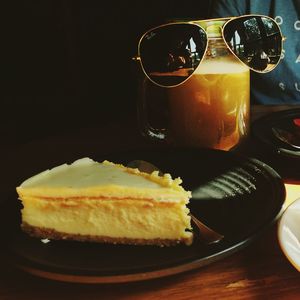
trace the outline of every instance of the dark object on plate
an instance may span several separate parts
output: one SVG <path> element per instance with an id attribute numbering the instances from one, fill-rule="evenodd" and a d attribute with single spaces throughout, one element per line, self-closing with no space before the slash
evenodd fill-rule
<path id="1" fill-rule="evenodd" d="M 208 245 L 218 243 L 224 239 L 224 236 L 214 230 L 213 230 L 206 225 L 191 213 L 190 213 L 192 224 L 192 225 L 194 229 L 194 233 L 198 231 L 199 231 L 199 234 L 194 234 L 194 239 L 198 238 L 199 240 Z"/>
<path id="2" fill-rule="evenodd" d="M 288 130 L 280 128 L 274 127 L 272 129 L 273 134 L 281 141 L 294 148 L 295 148 L 295 151 L 300 151 L 300 135 L 294 130 Z"/>
<path id="3" fill-rule="evenodd" d="M 296 148 L 300 145 L 300 129 L 299 125 L 300 121 L 300 108 L 296 108 L 272 113 L 261 118 L 253 122 L 251 130 L 252 136 L 256 145 L 253 155 L 271 166 L 287 181 L 296 183 L 300 182 L 300 149 Z"/>
<path id="4" fill-rule="evenodd" d="M 298 127 L 299 129 L 300 127 L 300 118 L 294 118 L 293 121 L 294 125 Z"/>
<path id="5" fill-rule="evenodd" d="M 257 160 L 238 156 L 233 153 L 214 150 L 169 149 L 171 150 L 141 151 L 135 151 L 95 157 L 99 161 L 106 159 L 119 163 L 126 164 L 135 159 L 145 160 L 169 173 L 174 177 L 182 177 L 184 189 L 191 190 L 193 195 L 189 206 L 191 213 L 215 230 L 225 235 L 224 239 L 217 244 L 205 245 L 196 239 L 194 243 L 190 246 L 181 245 L 161 248 L 152 246 L 144 246 L 140 247 L 124 245 L 110 245 L 64 241 L 52 241 L 45 243 L 24 234 L 19 230 L 15 232 L 10 243 L 10 250 L 13 260 L 17 266 L 35 275 L 62 281 L 99 283 L 136 281 L 162 277 L 180 273 L 198 268 L 216 261 L 237 251 L 248 244 L 276 220 L 280 214 L 285 197 L 285 190 L 284 185 L 280 177 L 273 169 Z"/>

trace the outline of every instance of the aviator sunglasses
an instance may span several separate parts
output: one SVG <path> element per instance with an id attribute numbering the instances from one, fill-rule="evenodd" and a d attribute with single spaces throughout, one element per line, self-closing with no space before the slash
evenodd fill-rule
<path id="1" fill-rule="evenodd" d="M 223 40 L 230 51 L 238 60 L 255 72 L 266 73 L 274 69 L 277 65 L 281 57 L 283 37 L 280 28 L 274 19 L 267 16 L 259 15 L 246 15 L 244 16 L 194 21 L 170 23 L 153 28 L 142 35 L 138 44 L 138 55 L 134 59 L 139 61 L 143 71 L 150 81 L 159 86 L 164 87 L 174 87 L 179 85 L 186 81 L 195 71 L 201 63 L 207 51 L 209 37 L 206 31 L 201 25 L 208 24 L 207 22 L 223 21 L 223 25 L 220 26 Z"/>

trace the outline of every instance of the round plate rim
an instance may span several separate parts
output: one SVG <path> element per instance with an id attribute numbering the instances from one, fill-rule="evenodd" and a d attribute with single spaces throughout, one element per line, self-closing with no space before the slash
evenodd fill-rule
<path id="1" fill-rule="evenodd" d="M 299 206 L 300 200 L 300 198 L 299 198 L 294 201 L 288 206 L 286 207 L 284 211 L 283 211 L 278 223 L 277 231 L 277 235 L 280 248 L 283 253 L 287 259 L 291 264 L 294 268 L 300 272 L 300 265 L 297 265 L 290 255 L 289 254 L 284 245 L 283 238 L 283 234 L 282 230 L 285 223 L 285 220 L 288 215 L 290 212 L 290 211 L 294 209 L 294 206 Z"/>

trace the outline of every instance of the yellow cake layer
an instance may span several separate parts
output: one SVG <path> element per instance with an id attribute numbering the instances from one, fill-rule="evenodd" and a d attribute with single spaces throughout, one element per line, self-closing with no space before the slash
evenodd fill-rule
<path id="1" fill-rule="evenodd" d="M 145 200 L 119 199 L 102 200 L 92 199 L 64 200 L 59 201 L 31 198 L 27 198 L 23 200 L 24 208 L 22 212 L 22 218 L 25 223 L 35 227 L 46 228 L 50 228 L 62 233 L 111 237 L 115 238 L 142 239 L 167 239 L 184 240 L 188 243 L 192 237 L 192 233 L 185 230 L 186 228 L 190 229 L 190 218 L 188 215 L 188 210 L 184 204 L 178 203 L 155 203 Z"/>

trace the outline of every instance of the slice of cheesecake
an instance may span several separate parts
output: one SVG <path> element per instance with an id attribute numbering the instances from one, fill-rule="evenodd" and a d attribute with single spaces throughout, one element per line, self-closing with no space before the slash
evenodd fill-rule
<path id="1" fill-rule="evenodd" d="M 32 177 L 23 182 L 16 190 L 23 205 L 22 214 L 22 229 L 26 232 L 35 237 L 60 240 L 62 239 L 122 244 L 153 245 L 171 245 L 183 242 L 188 245 L 192 243 L 191 220 L 189 210 L 186 206 L 192 193 L 184 190 L 181 186 L 181 178 L 173 180 L 169 174 L 160 177 L 156 171 L 151 174 L 145 173 L 106 161 L 99 163 L 87 158 L 82 158 L 69 165 L 65 164 L 43 172 Z"/>

